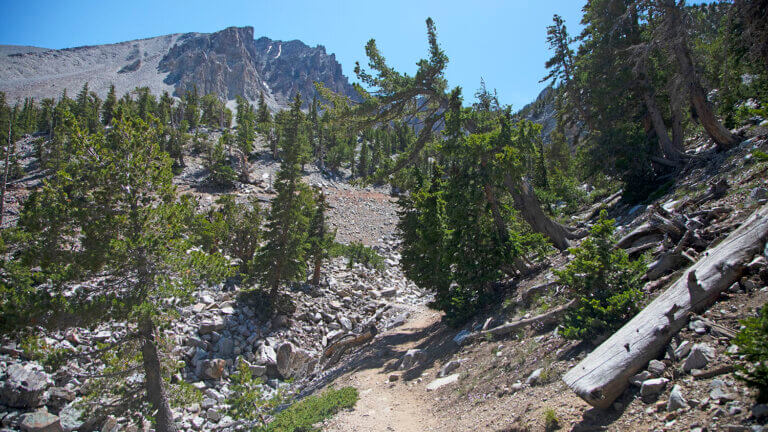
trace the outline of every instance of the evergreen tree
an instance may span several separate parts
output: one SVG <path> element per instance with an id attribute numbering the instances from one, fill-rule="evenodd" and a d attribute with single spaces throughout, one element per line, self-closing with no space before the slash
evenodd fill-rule
<path id="1" fill-rule="evenodd" d="M 100 358 L 105 367 L 90 387 L 93 394 L 92 405 L 100 416 L 105 411 L 141 407 L 155 421 L 157 431 L 177 431 L 169 403 L 166 381 L 172 371 L 163 366 L 162 329 L 171 323 L 173 306 L 164 300 L 170 298 L 185 299 L 200 274 L 193 269 L 198 265 L 208 266 L 219 281 L 227 272 L 221 261 L 199 252 L 186 253 L 190 247 L 181 222 L 185 208 L 178 205 L 172 180 L 171 161 L 160 148 L 157 131 L 139 119 L 116 119 L 109 135 L 89 134 L 81 130 L 77 122 L 71 121 L 67 137 L 70 155 L 25 205 L 20 222 L 21 239 L 16 258 L 37 273 L 36 280 L 51 280 L 53 284 L 28 287 L 25 295 L 14 297 L 15 301 L 32 301 L 25 308 L 29 318 L 48 325 L 59 325 L 65 317 L 68 325 L 82 326 L 110 320 L 128 320 L 130 328 L 126 336 L 107 348 L 92 347 L 90 352 L 77 354 Z M 64 297 L 62 293 L 71 290 L 71 284 L 97 277 L 103 282 L 89 286 L 83 295 Z M 144 370 L 143 380 L 126 380 L 137 370 Z"/>
<path id="2" fill-rule="evenodd" d="M 334 242 L 335 236 L 335 232 L 331 231 L 326 224 L 325 215 L 326 208 L 325 195 L 321 188 L 315 191 L 315 207 L 314 214 L 309 229 L 309 245 L 308 255 L 313 266 L 312 285 L 316 287 L 319 285 L 321 268 L 324 260 L 328 258 L 330 249 Z"/>
<path id="3" fill-rule="evenodd" d="M 297 93 L 288 113 L 281 139 L 283 143 L 283 156 L 274 186 L 277 194 L 272 202 L 266 225 L 265 241 L 256 258 L 257 277 L 263 286 L 269 288 L 269 296 L 272 302 L 276 300 L 280 286 L 285 283 L 304 279 L 307 267 L 308 231 L 312 210 L 312 193 L 308 186 L 301 181 L 300 158 L 299 150 L 308 145 L 303 123 L 304 119 L 301 110 L 302 100 Z"/>
<path id="4" fill-rule="evenodd" d="M 239 151 L 241 170 L 241 180 L 246 183 L 250 182 L 249 173 L 248 159 L 253 149 L 253 143 L 256 137 L 256 128 L 255 115 L 252 106 L 243 97 L 237 96 L 237 121 L 238 125 L 237 136 L 237 147 Z"/>

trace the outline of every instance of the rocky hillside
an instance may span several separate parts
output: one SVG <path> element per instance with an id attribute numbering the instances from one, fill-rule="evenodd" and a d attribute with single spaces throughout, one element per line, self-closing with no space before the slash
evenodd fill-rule
<path id="1" fill-rule="evenodd" d="M 352 96 L 354 92 L 333 54 L 327 54 L 323 46 L 310 47 L 300 41 L 277 41 L 264 37 L 254 40 L 254 27 L 230 28 L 214 33 L 197 33 L 175 34 L 114 44 L 50 50 L 33 47 L 0 46 L 0 88 L 11 101 L 31 97 L 38 100 L 48 97 L 59 97 L 64 90 L 73 97 L 87 81 L 91 89 L 104 98 L 111 84 L 115 85 L 117 94 L 122 94 L 138 86 L 147 86 L 155 95 L 167 91 L 179 96 L 196 85 L 201 94 L 214 93 L 231 102 L 239 94 L 254 102 L 262 91 L 272 109 L 280 109 L 286 106 L 289 99 L 299 90 L 307 101 L 315 95 L 314 81 L 321 82 L 335 91 Z"/>

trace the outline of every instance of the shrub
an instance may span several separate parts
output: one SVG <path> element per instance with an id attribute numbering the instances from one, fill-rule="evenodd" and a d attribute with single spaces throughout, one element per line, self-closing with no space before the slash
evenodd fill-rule
<path id="1" fill-rule="evenodd" d="M 554 409 L 549 408 L 544 411 L 544 423 L 546 431 L 550 431 L 555 430 L 559 428 L 559 420 Z"/>
<path id="2" fill-rule="evenodd" d="M 238 371 L 230 376 L 232 395 L 228 398 L 227 403 L 229 407 L 228 412 L 233 418 L 237 418 L 254 421 L 262 419 L 264 414 L 270 413 L 284 401 L 282 392 L 278 391 L 276 395 L 269 399 L 264 399 L 261 389 L 263 382 L 261 378 L 253 376 L 252 371 L 246 362 L 239 362 Z"/>
<path id="3" fill-rule="evenodd" d="M 603 337 L 617 329 L 637 313 L 642 283 L 640 279 L 647 269 L 644 259 L 630 260 L 623 249 L 614 249 L 613 220 L 607 218 L 607 213 L 602 210 L 599 221 L 592 227 L 590 237 L 585 240 L 580 247 L 571 249 L 575 257 L 563 271 L 555 271 L 561 285 L 571 290 L 576 295 L 576 304 L 565 313 L 562 335 L 568 339 L 590 339 Z"/>
<path id="4" fill-rule="evenodd" d="M 333 244 L 330 250 L 330 256 L 335 257 L 344 256 L 348 258 L 350 267 L 355 263 L 359 263 L 367 267 L 380 271 L 384 269 L 384 258 L 373 249 L 359 242 L 353 242 L 348 245 L 337 243 Z"/>
<path id="5" fill-rule="evenodd" d="M 757 402 L 762 403 L 768 402 L 768 304 L 763 306 L 758 316 L 748 318 L 742 321 L 744 328 L 734 338 L 733 343 L 739 347 L 738 356 L 742 356 L 749 363 L 738 366 L 737 377 L 746 382 L 749 386 L 758 390 Z"/>
<path id="6" fill-rule="evenodd" d="M 339 389 L 330 389 L 317 396 L 310 396 L 294 404 L 285 410 L 277 414 L 272 422 L 266 427 L 261 430 L 265 432 L 284 432 L 317 431 L 312 425 L 332 416 L 340 410 L 353 407 L 358 399 L 358 391 L 351 386 Z"/>

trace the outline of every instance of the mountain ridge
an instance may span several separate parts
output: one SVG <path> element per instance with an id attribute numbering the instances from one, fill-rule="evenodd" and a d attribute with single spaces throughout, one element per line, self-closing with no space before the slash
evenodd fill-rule
<path id="1" fill-rule="evenodd" d="M 165 91 L 179 96 L 197 86 L 200 94 L 213 93 L 232 104 L 236 96 L 241 95 L 254 103 L 262 92 L 271 110 L 283 109 L 298 90 L 307 104 L 315 96 L 314 81 L 322 82 L 331 89 L 354 98 L 355 93 L 334 54 L 328 54 L 324 45 L 312 47 L 299 40 L 285 41 L 273 40 L 265 36 L 254 39 L 254 27 L 242 27 L 230 27 L 214 33 L 177 33 L 104 45 L 91 45 L 61 49 L 49 49 L 8 45 L 0 46 L 0 88 L 11 101 L 32 97 L 38 100 L 49 97 L 59 98 L 65 89 L 70 96 L 76 94 L 87 81 L 89 88 L 101 97 L 105 97 L 111 84 L 115 85 L 118 94 L 126 93 L 137 87 L 149 87 L 152 93 L 159 94 Z"/>

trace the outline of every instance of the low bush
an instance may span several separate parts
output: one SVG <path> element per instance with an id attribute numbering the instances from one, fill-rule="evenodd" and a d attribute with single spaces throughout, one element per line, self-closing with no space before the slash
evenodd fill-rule
<path id="1" fill-rule="evenodd" d="M 347 245 L 337 242 L 331 246 L 330 253 L 330 257 L 336 257 L 343 256 L 349 259 L 349 264 L 350 268 L 354 263 L 359 263 L 367 267 L 377 270 L 384 270 L 384 258 L 373 249 L 358 242 L 352 242 L 351 244 Z"/>
<path id="2" fill-rule="evenodd" d="M 590 237 L 585 240 L 580 247 L 571 249 L 571 253 L 575 256 L 565 269 L 556 273 L 559 278 L 558 282 L 575 294 L 577 302 L 566 313 L 562 326 L 562 335 L 568 339 L 598 339 L 612 333 L 637 313 L 642 294 L 640 290 L 642 286 L 641 277 L 648 270 L 644 259 L 631 260 L 623 249 L 614 249 L 614 221 L 607 218 L 607 213 L 602 210 L 599 221 L 591 228 Z"/>
<path id="3" fill-rule="evenodd" d="M 738 357 L 742 357 L 747 362 L 738 366 L 737 377 L 758 391 L 757 402 L 762 403 L 768 403 L 768 303 L 762 307 L 758 316 L 748 318 L 742 321 L 743 328 L 734 338 L 733 343 L 739 347 Z"/>
<path id="4" fill-rule="evenodd" d="M 292 405 L 285 410 L 278 413 L 272 422 L 262 429 L 265 432 L 307 432 L 319 430 L 312 425 L 332 416 L 341 410 L 353 407 L 358 399 L 358 391 L 351 386 L 339 389 L 330 389 L 317 396 L 310 396 Z"/>

